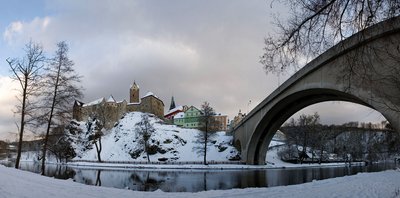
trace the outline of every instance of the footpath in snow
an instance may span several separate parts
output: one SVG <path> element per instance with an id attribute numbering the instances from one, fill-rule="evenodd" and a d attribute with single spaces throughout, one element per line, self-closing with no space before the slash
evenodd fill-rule
<path id="1" fill-rule="evenodd" d="M 128 190 L 91 186 L 77 183 L 70 180 L 60 180 L 43 176 L 33 173 L 0 166 L 0 198 L 40 197 L 44 198 L 65 197 L 83 198 L 94 197 L 100 198 L 119 197 L 153 197 L 158 198 L 175 197 L 173 198 L 202 197 L 305 197 L 309 198 L 314 197 L 361 197 L 365 198 L 372 197 L 386 197 L 393 198 L 400 197 L 400 170 L 393 170 L 375 173 L 361 173 L 354 176 L 349 176 L 318 181 L 298 185 L 284 186 L 265 188 L 253 188 L 225 190 L 216 190 L 193 193 L 168 193 L 160 191 L 150 192 L 141 192 Z"/>

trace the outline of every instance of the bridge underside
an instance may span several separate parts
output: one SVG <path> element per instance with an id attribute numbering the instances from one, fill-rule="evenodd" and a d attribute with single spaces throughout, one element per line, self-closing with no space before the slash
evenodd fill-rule
<path id="1" fill-rule="evenodd" d="M 246 161 L 249 164 L 258 164 L 260 165 L 265 164 L 265 159 L 269 144 L 276 132 L 282 125 L 286 121 L 294 114 L 300 110 L 310 105 L 322 102 L 331 101 L 344 101 L 351 102 L 363 105 L 370 107 L 369 105 L 358 99 L 348 94 L 334 90 L 324 89 L 309 89 L 293 94 L 282 100 L 272 108 L 268 112 L 268 117 L 264 117 L 260 122 L 260 123 L 253 133 L 253 138 L 250 142 L 250 145 L 256 145 L 255 147 L 251 147 L 248 149 L 255 149 L 253 150 L 249 150 L 249 154 Z"/>
<path id="2" fill-rule="evenodd" d="M 400 131 L 400 22 L 400 16 L 374 26 L 343 41 L 312 61 L 296 73 L 250 112 L 238 126 L 233 131 L 235 142 L 241 142 L 242 160 L 249 164 L 265 164 L 265 158 L 269 143 L 276 132 L 285 121 L 298 111 L 307 106 L 321 102 L 330 101 L 347 101 L 367 106 L 380 112 L 391 124 L 395 130 Z"/>

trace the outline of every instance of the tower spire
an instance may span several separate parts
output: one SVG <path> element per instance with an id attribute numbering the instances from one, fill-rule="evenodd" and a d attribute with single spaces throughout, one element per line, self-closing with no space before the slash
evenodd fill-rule
<path id="1" fill-rule="evenodd" d="M 139 103 L 139 87 L 136 83 L 135 80 L 134 82 L 130 89 L 130 101 L 128 102 L 133 103 Z"/>
<path id="2" fill-rule="evenodd" d="M 170 107 L 169 110 L 176 108 L 175 101 L 174 100 L 174 96 L 172 96 L 171 101 Z"/>

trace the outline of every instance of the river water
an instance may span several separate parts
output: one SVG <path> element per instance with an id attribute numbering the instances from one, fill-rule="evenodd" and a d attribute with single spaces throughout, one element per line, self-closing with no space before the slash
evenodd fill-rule
<path id="1" fill-rule="evenodd" d="M 73 167 L 62 165 L 46 165 L 46 175 L 52 177 L 63 179 L 67 179 L 72 178 L 74 181 L 85 184 L 135 190 L 136 191 L 153 191 L 159 189 L 166 192 L 194 192 L 210 190 L 256 187 L 267 187 L 298 184 L 324 179 L 356 174 L 360 172 L 374 172 L 393 169 L 397 166 L 393 163 L 380 163 L 367 166 L 337 167 L 303 168 L 270 169 L 252 170 L 183 170 L 179 169 L 169 170 L 153 170 L 155 169 L 145 170 L 140 169 L 132 170 L 122 170 Z M 23 162 L 21 165 L 21 169 L 39 173 L 41 168 L 38 164 Z M 12 164 L 7 165 L 12 166 Z"/>

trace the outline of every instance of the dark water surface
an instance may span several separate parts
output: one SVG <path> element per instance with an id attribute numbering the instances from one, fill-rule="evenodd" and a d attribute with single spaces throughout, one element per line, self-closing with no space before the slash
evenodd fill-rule
<path id="1" fill-rule="evenodd" d="M 47 176 L 63 179 L 71 178 L 77 182 L 92 185 L 103 186 L 141 191 L 153 191 L 159 189 L 166 192 L 193 192 L 209 190 L 256 187 L 266 187 L 288 185 L 299 184 L 324 179 L 356 174 L 360 172 L 374 172 L 393 169 L 397 166 L 393 163 L 380 163 L 367 166 L 337 167 L 303 168 L 270 169 L 254 170 L 182 170 L 178 169 L 172 170 L 121 170 L 88 168 L 79 168 L 62 165 L 47 165 Z M 21 165 L 21 169 L 33 172 L 40 173 L 40 168 L 39 164 L 23 162 Z"/>

